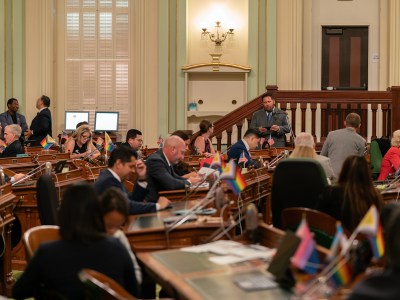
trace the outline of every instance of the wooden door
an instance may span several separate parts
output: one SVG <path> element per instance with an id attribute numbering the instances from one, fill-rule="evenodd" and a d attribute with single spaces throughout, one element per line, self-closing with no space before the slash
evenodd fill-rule
<path id="1" fill-rule="evenodd" d="M 368 90 L 368 26 L 351 27 L 343 26 L 322 26 L 322 48 L 321 89 L 356 90 Z"/>

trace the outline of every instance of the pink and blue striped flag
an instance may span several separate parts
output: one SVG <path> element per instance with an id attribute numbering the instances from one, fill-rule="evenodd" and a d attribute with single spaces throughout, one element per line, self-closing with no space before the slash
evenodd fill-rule
<path id="1" fill-rule="evenodd" d="M 318 255 L 316 251 L 316 246 L 307 222 L 305 218 L 303 218 L 295 234 L 302 239 L 295 253 L 292 258 L 292 264 L 296 267 L 305 271 L 310 274 L 316 274 L 319 268 L 320 261 Z"/>

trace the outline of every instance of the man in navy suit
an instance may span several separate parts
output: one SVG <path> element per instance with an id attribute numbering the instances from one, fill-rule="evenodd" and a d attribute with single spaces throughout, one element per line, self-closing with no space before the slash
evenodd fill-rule
<path id="1" fill-rule="evenodd" d="M 243 164 L 244 167 L 252 166 L 256 168 L 258 167 L 256 161 L 252 160 L 249 150 L 255 149 L 258 145 L 260 141 L 260 136 L 259 132 L 255 129 L 249 128 L 245 133 L 243 138 L 236 143 L 232 145 L 228 152 L 228 160 L 233 159 L 238 164 Z M 243 156 L 244 153 L 244 158 Z"/>
<path id="2" fill-rule="evenodd" d="M 257 129 L 261 136 L 265 138 L 265 143 L 261 146 L 264 148 L 267 143 L 272 147 L 285 147 L 286 138 L 285 134 L 290 132 L 290 127 L 286 113 L 286 112 L 275 107 L 275 101 L 272 97 L 272 94 L 268 93 L 263 96 L 262 101 L 263 108 L 255 112 L 252 117 L 250 128 Z"/>
<path id="3" fill-rule="evenodd" d="M 6 144 L 7 144 L 5 148 L 0 148 L 0 156 L 1 158 L 10 157 L 15 157 L 19 154 L 25 153 L 24 152 L 23 148 L 19 139 L 21 134 L 21 128 L 20 126 L 16 124 L 11 124 L 13 125 L 7 125 L 5 128 L 4 133 L 4 137 Z M 5 146 L 3 141 L 1 140 L 0 139 L 0 144 L 1 146 Z"/>
<path id="4" fill-rule="evenodd" d="M 100 194 L 110 187 L 115 187 L 121 190 L 126 195 L 129 200 L 129 214 L 135 214 L 155 212 L 158 210 L 166 208 L 170 202 L 166 197 L 161 197 L 154 202 L 143 202 L 147 196 L 149 190 L 147 186 L 146 175 L 146 166 L 141 160 L 137 160 L 137 152 L 126 147 L 119 147 L 112 152 L 108 161 L 108 168 L 102 172 L 100 174 L 94 185 L 96 189 Z M 138 178 L 136 182 L 132 193 L 128 193 L 122 181 L 132 174 L 136 172 Z"/>
<path id="5" fill-rule="evenodd" d="M 197 176 L 193 176 L 186 179 L 176 174 L 174 170 L 173 166 L 183 159 L 186 151 L 186 143 L 179 137 L 174 135 L 169 137 L 165 140 L 163 148 L 149 156 L 146 162 L 148 174 L 148 179 L 150 186 L 150 191 L 148 199 L 149 201 L 153 201 L 158 198 L 158 192 L 166 190 L 173 190 L 184 189 L 193 184 L 200 182 L 202 178 Z"/>
<path id="6" fill-rule="evenodd" d="M 31 146 L 40 146 L 40 142 L 48 135 L 52 136 L 52 118 L 51 113 L 48 107 L 50 106 L 50 97 L 43 95 L 37 99 L 36 107 L 39 111 L 35 118 L 33 119 L 29 130 L 25 132 L 25 136 L 27 140 L 32 140 Z"/>

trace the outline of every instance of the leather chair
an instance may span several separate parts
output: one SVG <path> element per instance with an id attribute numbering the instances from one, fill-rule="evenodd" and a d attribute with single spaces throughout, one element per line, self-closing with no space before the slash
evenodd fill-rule
<path id="1" fill-rule="evenodd" d="M 79 274 L 79 278 L 85 285 L 86 299 L 113 300 L 132 300 L 137 299 L 129 293 L 119 284 L 115 281 L 109 277 L 101 273 L 94 270 L 88 269 L 83 269 Z"/>
<path id="2" fill-rule="evenodd" d="M 282 225 L 283 229 L 289 229 L 295 232 L 303 217 L 305 217 L 310 228 L 310 229 L 314 234 L 314 238 L 316 243 L 326 248 L 330 248 L 333 238 L 336 232 L 336 226 L 337 220 L 331 216 L 325 213 L 312 209 L 300 207 L 294 207 L 290 208 L 287 208 L 282 211 Z M 347 229 L 343 228 L 345 234 L 349 235 Z"/>
<path id="3" fill-rule="evenodd" d="M 50 225 L 43 225 L 31 228 L 26 231 L 23 237 L 23 242 L 25 247 L 27 260 L 31 259 L 33 257 L 34 253 L 43 242 L 59 240 L 60 239 L 59 228 L 58 226 Z"/>
<path id="4" fill-rule="evenodd" d="M 58 202 L 57 193 L 54 182 L 51 176 L 52 175 L 44 174 L 39 177 L 37 184 L 37 188 L 36 186 L 37 194 L 37 202 L 39 214 L 41 225 L 58 225 L 58 217 L 57 213 L 58 209 Z"/>
<path id="5" fill-rule="evenodd" d="M 319 162 L 313 159 L 303 158 L 288 158 L 290 159 L 285 159 L 278 163 L 273 175 L 271 194 L 272 221 L 274 226 L 278 228 L 282 228 L 281 217 L 282 210 L 289 207 L 301 207 L 314 208 L 323 190 L 328 184 L 325 172 Z"/>

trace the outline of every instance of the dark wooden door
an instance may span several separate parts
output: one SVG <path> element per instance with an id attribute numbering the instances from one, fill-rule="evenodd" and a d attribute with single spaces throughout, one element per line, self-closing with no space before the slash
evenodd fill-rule
<path id="1" fill-rule="evenodd" d="M 322 48 L 321 89 L 341 89 L 368 90 L 368 26 L 351 27 L 343 26 L 322 26 Z"/>

